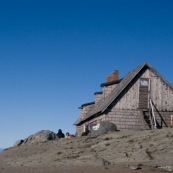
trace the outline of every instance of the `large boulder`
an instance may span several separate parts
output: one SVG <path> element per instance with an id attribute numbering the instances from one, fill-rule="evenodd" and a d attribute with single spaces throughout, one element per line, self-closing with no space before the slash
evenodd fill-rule
<path id="1" fill-rule="evenodd" d="M 58 139 L 57 135 L 53 132 L 48 130 L 42 130 L 38 132 L 32 135 L 31 135 L 25 139 L 24 140 L 20 140 L 15 143 L 14 146 L 18 146 L 26 144 L 30 144 L 44 142 L 52 140 Z"/>
<path id="2" fill-rule="evenodd" d="M 21 139 L 21 140 L 16 141 L 14 145 L 14 147 L 19 146 L 25 141 Z"/>
<path id="3" fill-rule="evenodd" d="M 109 132 L 110 131 L 117 131 L 117 128 L 115 124 L 111 122 L 107 121 L 102 121 L 104 122 L 101 122 L 95 125 L 91 126 L 90 131 L 91 138 L 92 137 L 97 137 L 97 136 L 105 134 Z"/>
<path id="4" fill-rule="evenodd" d="M 52 140 L 57 139 L 57 137 L 55 133 L 51 131 L 47 130 L 43 130 L 41 131 L 40 131 L 32 135 L 25 139 L 23 143 L 35 143 L 44 142 Z"/>

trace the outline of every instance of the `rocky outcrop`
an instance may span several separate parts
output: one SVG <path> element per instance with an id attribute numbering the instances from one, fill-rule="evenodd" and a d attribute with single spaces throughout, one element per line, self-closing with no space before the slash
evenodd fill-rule
<path id="1" fill-rule="evenodd" d="M 14 146 L 18 146 L 26 144 L 30 144 L 44 142 L 52 140 L 58 139 L 57 135 L 53 132 L 48 130 L 42 130 L 38 132 L 32 135 L 31 135 L 25 139 L 24 140 L 20 140 L 16 141 L 16 144 L 15 142 Z"/>
<path id="2" fill-rule="evenodd" d="M 21 140 L 16 141 L 14 145 L 14 147 L 17 146 L 19 146 L 25 141 L 21 139 Z"/>

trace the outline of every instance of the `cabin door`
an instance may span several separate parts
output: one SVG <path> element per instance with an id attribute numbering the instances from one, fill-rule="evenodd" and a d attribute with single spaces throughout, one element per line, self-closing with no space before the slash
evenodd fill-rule
<path id="1" fill-rule="evenodd" d="M 139 94 L 139 108 L 142 109 L 148 109 L 149 107 L 149 79 L 143 78 L 140 79 Z"/>

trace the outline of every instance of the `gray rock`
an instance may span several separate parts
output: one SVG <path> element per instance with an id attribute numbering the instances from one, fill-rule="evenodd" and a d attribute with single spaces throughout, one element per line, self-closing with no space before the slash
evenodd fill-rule
<path id="1" fill-rule="evenodd" d="M 114 123 L 107 121 L 103 121 L 105 122 L 101 122 L 95 125 L 90 127 L 90 133 L 91 137 L 97 137 L 97 136 L 105 134 L 109 132 L 110 131 L 117 131 L 117 127 L 116 126 Z"/>
<path id="2" fill-rule="evenodd" d="M 130 169 L 135 170 L 141 169 L 141 167 L 137 166 L 130 166 Z"/>
<path id="3" fill-rule="evenodd" d="M 95 166 L 107 166 L 111 164 L 110 162 L 102 158 L 96 157 L 95 156 L 94 162 Z"/>
<path id="4" fill-rule="evenodd" d="M 14 147 L 16 146 L 20 146 L 24 141 L 25 140 L 19 140 L 15 142 Z"/>
<path id="5" fill-rule="evenodd" d="M 164 167 L 157 167 L 160 169 L 167 170 L 165 171 L 173 172 L 173 166 L 166 166 Z"/>
<path id="6" fill-rule="evenodd" d="M 37 143 L 44 142 L 52 140 L 58 139 L 55 133 L 51 131 L 47 130 L 44 130 L 40 131 L 32 135 L 25 139 L 23 143 L 21 144 L 28 144 Z"/>

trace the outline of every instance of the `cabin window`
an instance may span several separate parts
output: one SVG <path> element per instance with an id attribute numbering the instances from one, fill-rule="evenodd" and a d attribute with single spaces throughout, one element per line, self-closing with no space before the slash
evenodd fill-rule
<path id="1" fill-rule="evenodd" d="M 145 78 L 141 78 L 140 80 L 139 91 L 139 108 L 142 109 L 148 109 L 149 105 L 149 79 Z"/>
<path id="2" fill-rule="evenodd" d="M 140 86 L 144 86 L 148 87 L 149 85 L 149 80 L 147 79 L 140 79 Z"/>

